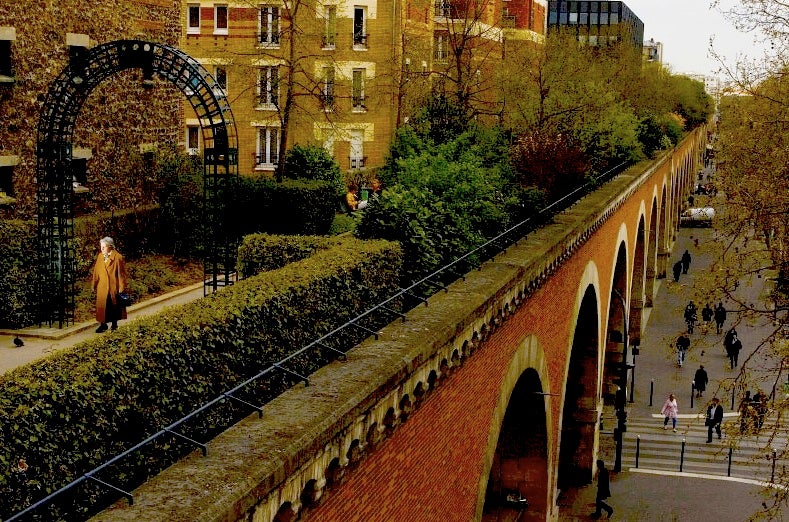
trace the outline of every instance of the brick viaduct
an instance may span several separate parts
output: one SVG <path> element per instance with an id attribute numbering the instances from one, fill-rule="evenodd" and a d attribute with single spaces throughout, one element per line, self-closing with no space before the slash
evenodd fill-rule
<path id="1" fill-rule="evenodd" d="M 627 323 L 630 341 L 640 337 L 644 309 L 652 305 L 655 279 L 664 277 L 683 202 L 693 186 L 706 143 L 706 130 L 698 128 L 673 150 L 630 169 L 557 216 L 552 224 L 535 232 L 407 314 L 406 321 L 395 321 L 350 352 L 346 360 L 333 363 L 312 375 L 309 386 L 298 385 L 267 405 L 262 419 L 254 414 L 209 443 L 207 456 L 195 453 L 135 490 L 133 506 L 121 501 L 94 520 L 289 522 L 293 520 L 402 522 L 483 520 L 486 500 L 499 498 L 504 489 L 519 489 L 530 501 L 527 520 L 555 520 L 559 517 L 558 496 L 562 489 L 591 481 L 599 443 L 599 415 L 614 390 L 615 367 L 622 362 L 623 332 Z"/>

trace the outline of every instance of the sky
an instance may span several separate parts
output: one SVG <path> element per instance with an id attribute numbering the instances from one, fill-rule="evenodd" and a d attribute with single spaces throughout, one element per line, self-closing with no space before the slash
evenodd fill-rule
<path id="1" fill-rule="evenodd" d="M 715 76 L 720 65 L 708 55 L 710 38 L 714 36 L 714 46 L 717 52 L 726 58 L 727 62 L 733 63 L 738 56 L 743 55 L 753 58 L 762 56 L 764 44 L 754 42 L 754 34 L 740 33 L 720 12 L 709 8 L 710 0 L 624 0 L 625 4 L 641 19 L 645 26 L 644 35 L 645 40 L 653 39 L 663 43 L 663 64 L 670 66 L 673 73 L 692 74 L 701 74 Z M 724 5 L 737 5 L 737 0 L 723 0 Z"/>

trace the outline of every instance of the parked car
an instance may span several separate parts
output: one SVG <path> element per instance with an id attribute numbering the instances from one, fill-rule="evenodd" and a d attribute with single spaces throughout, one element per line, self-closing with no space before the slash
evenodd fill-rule
<path id="1" fill-rule="evenodd" d="M 680 216 L 680 226 L 711 226 L 715 215 L 715 210 L 711 207 L 705 207 L 701 208 L 697 207 L 692 207 L 683 211 Z"/>

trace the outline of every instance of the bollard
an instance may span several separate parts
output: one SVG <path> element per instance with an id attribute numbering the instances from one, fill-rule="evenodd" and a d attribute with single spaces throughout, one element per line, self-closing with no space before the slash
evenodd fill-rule
<path id="1" fill-rule="evenodd" d="M 776 455 L 776 451 L 777 450 L 773 449 L 772 454 L 772 471 L 771 478 L 770 482 L 772 483 L 776 482 L 774 480 L 775 471 Z"/>
<path id="2" fill-rule="evenodd" d="M 654 384 L 654 380 L 652 379 L 650 383 L 649 405 L 649 407 L 653 406 L 653 398 Z"/>
<path id="3" fill-rule="evenodd" d="M 639 467 L 640 447 L 640 435 L 637 436 L 636 447 L 635 468 Z"/>
<path id="4" fill-rule="evenodd" d="M 682 441 L 681 452 L 680 468 L 679 471 L 682 472 L 683 470 L 684 460 L 684 456 L 686 444 L 686 440 L 684 437 Z"/>
<path id="5" fill-rule="evenodd" d="M 731 477 L 731 473 L 732 457 L 733 449 L 730 445 L 728 453 L 728 465 L 727 476 Z"/>
<path id="6" fill-rule="evenodd" d="M 690 408 L 693 409 L 694 407 L 695 384 L 695 381 L 691 381 L 691 393 Z"/>

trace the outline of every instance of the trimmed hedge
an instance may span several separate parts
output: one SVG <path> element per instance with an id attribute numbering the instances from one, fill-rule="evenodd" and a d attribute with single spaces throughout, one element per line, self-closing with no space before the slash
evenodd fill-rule
<path id="1" fill-rule="evenodd" d="M 238 250 L 237 269 L 242 278 L 247 277 L 263 272 L 280 268 L 288 264 L 308 257 L 313 254 L 316 250 L 328 248 L 337 244 L 339 240 L 318 236 L 295 236 L 260 234 L 251 234 L 244 237 Z"/>
<path id="2" fill-rule="evenodd" d="M 384 241 L 359 241 L 347 236 L 330 248 L 317 250 L 312 257 L 243 280 L 208 297 L 131 323 L 118 331 L 99 336 L 37 362 L 19 368 L 0 377 L 0 516 L 7 516 L 73 480 L 303 346 L 363 312 L 396 291 L 402 256 L 398 244 Z M 120 487 L 131 488 L 193 449 L 175 438 L 163 437 L 114 467 L 105 479 Z M 178 429 L 185 435 L 204 442 L 250 412 L 228 400 Z M 294 384 L 294 377 L 284 371 L 273 372 L 236 395 L 254 404 L 263 404 Z M 317 349 L 288 361 L 287 368 L 306 376 L 334 358 L 334 352 Z M 353 327 L 336 336 L 353 345 L 368 335 Z M 20 457 L 25 457 L 30 468 L 23 480 L 10 471 Z M 67 518 L 92 510 L 84 505 L 72 512 L 60 511 L 57 516 Z M 102 496 L 101 489 L 87 489 L 92 502 Z"/>

